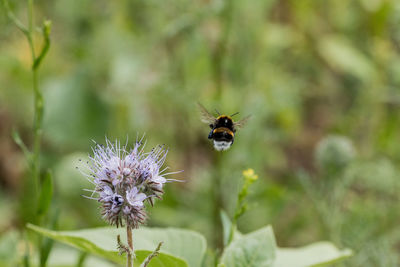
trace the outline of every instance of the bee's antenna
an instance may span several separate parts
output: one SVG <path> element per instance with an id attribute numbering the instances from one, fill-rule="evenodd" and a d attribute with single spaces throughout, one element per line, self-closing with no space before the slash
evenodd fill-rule
<path id="1" fill-rule="evenodd" d="M 229 116 L 232 117 L 240 113 L 238 112 L 236 112 L 233 114 Z"/>
<path id="2" fill-rule="evenodd" d="M 215 110 L 219 116 L 221 115 L 219 111 L 216 109 Z"/>

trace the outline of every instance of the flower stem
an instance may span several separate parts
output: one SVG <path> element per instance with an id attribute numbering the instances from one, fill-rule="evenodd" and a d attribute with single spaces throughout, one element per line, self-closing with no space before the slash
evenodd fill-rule
<path id="1" fill-rule="evenodd" d="M 213 215 L 214 223 L 213 221 L 214 228 L 213 232 L 214 238 L 214 243 L 215 247 L 221 249 L 222 247 L 222 227 L 220 217 L 220 211 L 224 208 L 223 205 L 222 174 L 222 152 L 214 151 L 215 176 L 214 179 L 213 187 L 214 206 Z"/>
<path id="2" fill-rule="evenodd" d="M 227 54 L 227 49 L 231 28 L 233 12 L 234 8 L 233 3 L 234 0 L 225 0 L 224 7 L 221 11 L 218 18 L 221 24 L 222 31 L 215 47 L 211 52 L 211 65 L 215 92 L 214 99 L 219 104 L 222 100 L 224 88 L 223 78 L 224 70 L 224 65 Z M 214 207 L 213 208 L 213 223 L 214 227 L 213 231 L 214 237 L 214 243 L 217 248 L 222 249 L 222 227 L 220 219 L 220 210 L 223 209 L 222 172 L 222 152 L 215 151 L 214 158 L 215 174 L 214 172 L 215 180 L 213 186 Z"/>
<path id="3" fill-rule="evenodd" d="M 224 8 L 219 15 L 219 19 L 221 23 L 222 32 L 214 50 L 212 52 L 212 71 L 214 83 L 216 91 L 216 98 L 218 101 L 221 100 L 224 87 L 223 83 L 224 65 L 227 53 L 227 48 L 230 34 L 231 30 L 232 19 L 234 6 L 233 0 L 226 0 L 224 4 Z"/>
<path id="4" fill-rule="evenodd" d="M 40 176 L 40 147 L 42 130 L 43 110 L 43 99 L 42 94 L 38 87 L 37 80 L 37 73 L 36 69 L 33 69 L 33 78 L 34 100 L 34 120 L 33 143 L 33 152 L 32 163 L 33 161 L 32 168 L 33 166 L 32 173 L 33 175 L 35 195 L 38 196 L 39 192 L 40 182 L 39 178 Z"/>
<path id="5" fill-rule="evenodd" d="M 33 145 L 32 152 L 28 150 L 28 149 L 16 133 L 14 136 L 17 142 L 23 150 L 27 158 L 32 174 L 33 185 L 32 194 L 32 199 L 36 210 L 38 210 L 39 204 L 39 196 L 41 192 L 40 167 L 41 138 L 42 134 L 43 114 L 43 96 L 38 84 L 38 69 L 41 62 L 49 50 L 50 44 L 50 40 L 49 36 L 51 27 L 51 22 L 46 20 L 43 24 L 43 29 L 42 33 L 44 41 L 44 44 L 37 57 L 35 49 L 34 36 L 34 0 L 27 0 L 28 10 L 28 25 L 26 26 L 17 18 L 11 10 L 7 0 L 2 0 L 8 16 L 22 32 L 27 39 L 31 53 L 32 65 L 31 69 L 32 73 L 32 83 L 34 98 L 33 139 Z M 36 224 L 41 225 L 44 214 L 40 215 L 39 212 L 36 212 L 34 220 Z M 38 248 L 42 247 L 42 237 L 39 236 L 37 240 Z M 46 265 L 46 260 L 42 261 L 41 249 L 40 248 L 39 253 L 41 260 L 41 266 Z M 29 259 L 27 261 L 29 264 Z"/>
<path id="6" fill-rule="evenodd" d="M 37 70 L 34 66 L 36 59 L 35 49 L 33 39 L 33 0 L 28 0 L 28 32 L 26 36 L 28 41 L 31 52 L 32 62 L 32 78 L 34 97 L 34 112 L 33 135 L 33 141 L 32 172 L 34 184 L 34 188 L 36 199 L 39 193 L 40 181 L 40 148 L 42 127 L 43 113 L 43 99 L 41 91 L 38 86 L 38 77 Z"/>
<path id="7" fill-rule="evenodd" d="M 132 238 L 132 230 L 130 226 L 128 224 L 127 227 L 127 238 L 129 249 L 129 251 L 127 253 L 127 267 L 133 267 L 134 257 L 134 250 Z"/>

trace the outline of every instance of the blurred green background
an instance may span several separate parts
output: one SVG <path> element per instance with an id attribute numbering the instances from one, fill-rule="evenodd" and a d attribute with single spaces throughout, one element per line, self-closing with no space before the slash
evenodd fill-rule
<path id="1" fill-rule="evenodd" d="M 86 158 L 93 140 L 103 143 L 105 138 L 134 141 L 137 135 L 146 133 L 149 147 L 156 144 L 166 144 L 171 148 L 166 163 L 174 170 L 185 170 L 173 177 L 187 182 L 167 184 L 165 198 L 150 209 L 148 225 L 182 227 L 199 231 L 213 242 L 213 199 L 209 193 L 215 185 L 215 169 L 223 166 L 221 175 L 223 206 L 232 214 L 243 169 L 253 167 L 260 178 L 252 189 L 250 210 L 239 220 L 239 229 L 244 233 L 272 223 L 279 246 L 298 246 L 322 239 L 334 241 L 339 247 L 351 247 L 356 254 L 342 266 L 400 266 L 400 205 L 399 201 L 400 125 L 400 2 L 395 0 L 358 0 L 348 1 L 326 0 L 197 0 L 138 0 L 104 1 L 36 0 L 35 5 L 37 25 L 45 18 L 52 20 L 51 48 L 40 69 L 39 83 L 45 98 L 45 116 L 43 129 L 42 168 L 53 170 L 56 184 L 53 209 L 60 208 L 59 229 L 76 229 L 103 225 L 96 202 L 81 198 L 82 189 L 92 187 L 75 168 L 79 158 Z M 31 86 L 30 51 L 25 38 L 7 18 L 3 6 L 0 10 L 0 236 L 30 220 L 30 207 L 24 196 L 27 189 L 24 180 L 29 179 L 29 173 L 22 153 L 11 137 L 12 130 L 17 129 L 29 147 L 32 142 L 33 94 Z M 237 132 L 235 143 L 216 166 L 212 145 L 207 139 L 209 128 L 200 122 L 197 101 L 210 109 L 229 114 L 239 111 L 241 117 L 252 113 L 252 118 L 244 129 Z M 14 11 L 22 21 L 26 22 L 26 5 L 24 1 L 10 1 Z"/>

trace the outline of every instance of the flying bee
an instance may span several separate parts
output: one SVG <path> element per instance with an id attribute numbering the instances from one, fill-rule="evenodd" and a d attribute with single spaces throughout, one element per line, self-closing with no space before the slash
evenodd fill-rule
<path id="1" fill-rule="evenodd" d="M 244 127 L 250 117 L 250 115 L 236 122 L 231 118 L 239 113 L 237 112 L 229 116 L 220 114 L 217 110 L 218 117 L 214 116 L 209 112 L 199 103 L 198 104 L 201 114 L 201 121 L 208 124 L 211 129 L 207 139 L 212 139 L 214 147 L 217 151 L 222 151 L 226 150 L 230 148 L 234 141 L 236 130 Z"/>

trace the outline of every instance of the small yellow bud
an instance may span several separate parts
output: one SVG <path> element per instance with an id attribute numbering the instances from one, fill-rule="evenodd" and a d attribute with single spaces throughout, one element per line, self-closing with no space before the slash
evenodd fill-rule
<path id="1" fill-rule="evenodd" d="M 247 179 L 253 181 L 257 180 L 258 179 L 258 175 L 256 175 L 253 169 L 249 168 L 249 169 L 243 171 L 242 173 L 246 180 Z"/>

